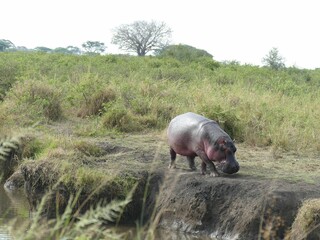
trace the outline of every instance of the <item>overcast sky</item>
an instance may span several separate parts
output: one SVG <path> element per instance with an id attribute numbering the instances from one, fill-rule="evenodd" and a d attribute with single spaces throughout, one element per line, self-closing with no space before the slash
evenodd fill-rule
<path id="1" fill-rule="evenodd" d="M 215 60 L 236 60 L 243 64 L 261 65 L 261 60 L 269 51 L 273 47 L 278 48 L 280 55 L 284 57 L 286 66 L 293 66 L 312 69 L 320 67 L 320 36 L 319 31 L 320 17 L 318 0 L 195 0 L 41 0 L 1 0 L 0 9 L 0 39 L 9 39 L 17 46 L 25 46 L 30 49 L 41 45 L 49 48 L 64 47 L 71 45 L 80 47 L 87 40 L 104 42 L 107 47 L 106 53 L 118 53 L 117 47 L 111 44 L 112 29 L 122 24 L 128 24 L 137 20 L 156 21 L 163 21 L 173 30 L 172 39 L 173 44 L 187 44 L 206 51 L 213 55 Z"/>

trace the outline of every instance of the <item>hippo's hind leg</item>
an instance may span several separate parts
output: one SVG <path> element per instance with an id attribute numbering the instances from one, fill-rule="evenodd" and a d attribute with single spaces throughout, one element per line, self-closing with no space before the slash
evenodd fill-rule
<path id="1" fill-rule="evenodd" d="M 170 168 L 176 168 L 175 162 L 176 158 L 176 152 L 171 148 L 170 147 L 170 151 L 171 161 L 169 167 Z"/>
<path id="2" fill-rule="evenodd" d="M 195 157 L 192 157 L 188 156 L 187 158 L 189 165 L 190 169 L 194 171 L 195 170 L 196 170 L 194 158 L 195 160 Z"/>

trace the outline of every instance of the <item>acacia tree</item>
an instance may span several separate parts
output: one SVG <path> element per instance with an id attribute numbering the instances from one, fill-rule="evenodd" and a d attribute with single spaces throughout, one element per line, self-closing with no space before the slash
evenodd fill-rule
<path id="1" fill-rule="evenodd" d="M 96 41 L 88 41 L 84 43 L 83 42 L 82 46 L 85 50 L 87 54 L 93 55 L 96 54 L 100 54 L 104 52 L 106 48 L 106 45 L 105 47 L 104 43 Z"/>
<path id="2" fill-rule="evenodd" d="M 274 47 L 273 47 L 266 56 L 262 59 L 262 63 L 266 64 L 264 65 L 271 68 L 275 70 L 278 70 L 285 67 L 284 60 L 284 59 L 279 53 L 278 49 Z"/>
<path id="3" fill-rule="evenodd" d="M 15 49 L 15 45 L 9 40 L 4 39 L 0 39 L 0 52 L 1 52 L 11 49 Z"/>
<path id="4" fill-rule="evenodd" d="M 126 24 L 120 26 L 114 30 L 114 34 L 112 39 L 112 43 L 118 45 L 120 49 L 130 52 L 136 52 L 140 56 L 145 56 L 149 52 L 161 49 L 168 45 L 170 41 L 172 30 L 163 22 L 157 22 L 153 21 L 149 22 L 145 21 L 136 21 L 131 24 Z"/>

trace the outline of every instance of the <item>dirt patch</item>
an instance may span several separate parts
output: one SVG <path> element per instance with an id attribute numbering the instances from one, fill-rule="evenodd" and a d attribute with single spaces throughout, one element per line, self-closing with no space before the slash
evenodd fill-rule
<path id="1" fill-rule="evenodd" d="M 115 145 L 109 142 L 100 142 L 96 144 L 103 150 L 105 154 L 111 154 L 127 152 L 131 150 L 132 150 L 132 149 L 125 147 L 117 145 Z"/>

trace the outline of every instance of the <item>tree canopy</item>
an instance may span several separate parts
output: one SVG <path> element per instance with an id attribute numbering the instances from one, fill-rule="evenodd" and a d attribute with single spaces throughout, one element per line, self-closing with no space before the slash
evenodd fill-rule
<path id="1" fill-rule="evenodd" d="M 66 48 L 69 53 L 72 54 L 80 55 L 81 53 L 81 49 L 75 46 L 69 46 Z"/>
<path id="2" fill-rule="evenodd" d="M 40 52 L 44 52 L 48 53 L 52 51 L 52 49 L 47 47 L 40 46 L 35 48 L 34 49 L 34 50 Z"/>
<path id="3" fill-rule="evenodd" d="M 80 48 L 72 46 L 68 46 L 67 48 L 59 47 L 52 50 L 52 52 L 56 53 L 71 54 L 80 55 L 81 53 L 81 52 Z"/>
<path id="4" fill-rule="evenodd" d="M 105 47 L 104 43 L 97 41 L 88 41 L 84 43 L 83 42 L 82 46 L 85 50 L 87 52 L 85 53 L 90 55 L 91 54 L 95 55 L 96 54 L 100 54 L 104 52 L 106 48 L 106 45 Z"/>
<path id="5" fill-rule="evenodd" d="M 112 43 L 118 45 L 121 50 L 137 53 L 138 56 L 144 56 L 149 52 L 161 49 L 169 45 L 171 37 L 172 30 L 163 22 L 157 22 L 153 21 L 149 22 L 145 21 L 136 21 L 131 24 L 126 24 L 120 26 L 114 30 L 114 34 L 112 39 Z"/>
<path id="6" fill-rule="evenodd" d="M 274 47 L 273 47 L 266 56 L 262 59 L 262 63 L 266 66 L 271 68 L 275 70 L 278 70 L 285 67 L 284 60 L 284 59 L 279 53 L 278 49 Z"/>
<path id="7" fill-rule="evenodd" d="M 177 59 L 181 61 L 191 61 L 199 58 L 206 57 L 207 57 L 211 59 L 214 57 L 211 54 L 204 50 L 198 49 L 188 45 L 181 44 L 177 45 L 170 45 L 164 48 L 157 52 L 157 55 L 161 57 L 172 57 Z"/>
<path id="8" fill-rule="evenodd" d="M 0 52 L 3 52 L 7 50 L 15 48 L 15 45 L 9 40 L 4 39 L 0 39 Z"/>

